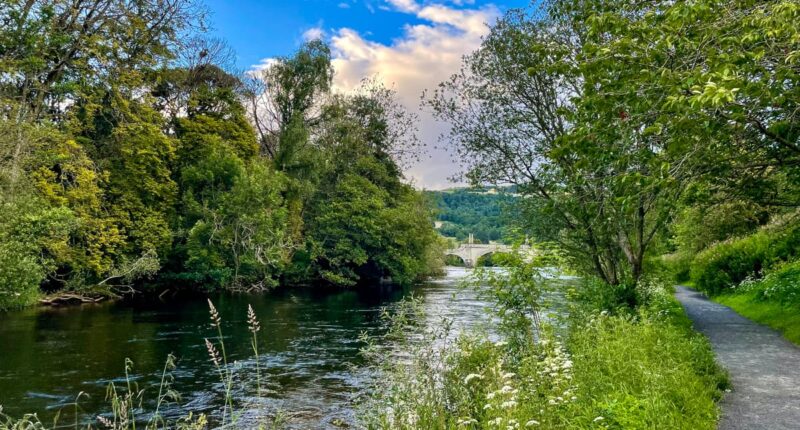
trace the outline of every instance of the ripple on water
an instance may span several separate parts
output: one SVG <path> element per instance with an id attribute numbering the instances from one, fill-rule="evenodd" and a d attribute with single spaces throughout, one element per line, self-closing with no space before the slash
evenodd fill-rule
<path id="1" fill-rule="evenodd" d="M 429 314 L 427 323 L 436 325 L 441 317 L 453 318 L 457 329 L 487 321 L 486 304 L 473 293 L 457 286 L 471 271 L 452 267 L 446 277 L 409 290 L 391 291 L 377 287 L 371 291 L 349 291 L 323 292 L 304 289 L 285 290 L 262 296 L 217 296 L 211 297 L 223 319 L 224 339 L 235 383 L 234 398 L 243 407 L 242 423 L 257 423 L 280 412 L 294 429 L 337 429 L 355 423 L 354 404 L 367 395 L 375 374 L 360 355 L 362 331 L 379 337 L 387 328 L 379 316 L 382 308 L 395 306 L 399 299 L 412 293 L 421 298 Z M 9 313 L 0 320 L 0 344 L 11 346 L 0 349 L 0 402 L 6 412 L 18 417 L 27 412 L 37 412 L 44 421 L 73 401 L 79 392 L 85 391 L 90 397 L 81 399 L 81 407 L 90 417 L 108 411 L 104 389 L 111 383 L 120 386 L 128 383 L 124 376 L 125 359 L 130 358 L 134 363 L 129 380 L 145 390 L 145 410 L 152 410 L 166 355 L 176 355 L 178 367 L 173 373 L 173 387 L 183 395 L 181 402 L 160 408 L 166 417 L 177 418 L 191 411 L 208 413 L 219 420 L 226 388 L 207 356 L 203 338 L 216 340 L 217 332 L 209 326 L 206 300 L 199 298 L 176 303 L 110 304 L 78 311 Z M 261 322 L 262 330 L 258 333 L 260 357 L 257 364 L 253 357 L 245 317 L 248 304 L 252 305 Z M 260 369 L 264 398 L 256 396 L 256 368 Z"/>

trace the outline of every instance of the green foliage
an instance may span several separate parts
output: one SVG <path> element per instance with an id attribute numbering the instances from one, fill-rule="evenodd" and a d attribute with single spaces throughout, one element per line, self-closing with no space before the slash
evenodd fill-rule
<path id="1" fill-rule="evenodd" d="M 186 242 L 186 255 L 185 270 L 182 277 L 205 283 L 207 287 L 225 287 L 239 289 L 264 289 L 274 286 L 281 269 L 288 258 L 288 248 L 286 244 L 286 210 L 280 193 L 283 189 L 282 176 L 277 174 L 268 166 L 262 163 L 253 163 L 247 171 L 234 178 L 229 191 L 223 194 L 213 205 L 203 206 L 200 217 L 190 228 Z"/>
<path id="2" fill-rule="evenodd" d="M 0 310 L 28 305 L 36 301 L 39 296 L 39 286 L 47 276 L 53 274 L 59 257 L 69 249 L 68 241 L 70 233 L 76 226 L 75 218 L 70 210 L 64 207 L 51 208 L 42 199 L 30 194 L 19 194 L 10 199 L 0 196 L 0 219 L 4 219 L 0 226 L 0 264 L 4 268 L 0 273 Z"/>
<path id="3" fill-rule="evenodd" d="M 484 244 L 493 241 L 500 241 L 506 238 L 507 232 L 508 217 L 504 216 L 503 209 L 510 204 L 513 197 L 502 192 L 495 194 L 468 189 L 454 189 L 443 191 L 427 191 L 425 192 L 437 206 L 436 219 L 443 223 L 438 229 L 443 236 L 455 238 L 459 241 L 465 241 L 471 233 Z"/>
<path id="4" fill-rule="evenodd" d="M 9 77 L 0 84 L 0 203 L 9 222 L 0 228 L 0 259 L 7 268 L 0 280 L 0 308 L 32 303 L 42 288 L 55 293 L 62 290 L 111 295 L 142 289 L 144 281 L 153 280 L 173 286 L 211 289 L 262 290 L 281 282 L 314 282 L 322 280 L 348 286 L 362 279 L 389 277 L 405 284 L 439 269 L 442 244 L 434 232 L 426 200 L 403 182 L 398 159 L 415 146 L 414 118 L 401 109 L 391 90 L 372 84 L 349 96 L 331 96 L 332 65 L 329 47 L 319 40 L 306 43 L 294 55 L 282 58 L 259 77 L 238 78 L 225 70 L 226 47 L 218 41 L 205 40 L 193 31 L 203 27 L 202 15 L 193 0 L 144 2 L 7 2 L 0 5 L 0 19 L 11 24 L 0 29 L 0 74 Z"/>
<path id="5" fill-rule="evenodd" d="M 792 342 L 800 344 L 800 313 L 798 309 L 800 305 L 800 260 L 780 264 L 768 271 L 762 279 L 748 278 L 733 288 L 726 290 L 721 294 L 713 297 L 714 300 L 732 308 L 743 316 L 776 329 Z"/>
<path id="6" fill-rule="evenodd" d="M 399 348 L 410 357 L 401 363 L 383 364 L 385 375 L 372 402 L 366 404 L 362 415 L 367 428 L 381 429 L 536 428 L 558 429 L 617 428 L 621 429 L 642 428 L 715 429 L 719 412 L 716 404 L 727 385 L 727 378 L 716 363 L 708 341 L 693 331 L 681 308 L 661 282 L 642 282 L 640 287 L 644 305 L 634 312 L 627 308 L 619 314 L 612 315 L 579 298 L 590 295 L 568 293 L 571 316 L 563 329 L 540 324 L 536 316 L 547 310 L 544 291 L 555 286 L 536 276 L 536 268 L 518 262 L 510 275 L 492 275 L 477 283 L 494 302 L 502 320 L 501 341 L 492 343 L 481 332 L 472 332 L 455 337 L 447 320 L 437 324 L 438 328 L 421 334 L 422 342 L 404 342 Z M 421 308 L 412 300 L 406 303 L 391 317 L 390 334 L 416 332 L 412 322 L 420 318 Z M 374 346 L 365 350 L 368 357 L 376 358 Z"/>
<path id="7" fill-rule="evenodd" d="M 723 241 L 732 237 L 743 236 L 754 231 L 758 226 L 762 225 L 767 221 L 769 214 L 765 209 L 746 201 L 733 201 L 714 204 L 698 204 L 684 208 L 676 218 L 671 228 L 674 233 L 673 241 L 676 248 L 681 252 L 689 254 L 694 254 L 717 242 Z"/>
<path id="8" fill-rule="evenodd" d="M 779 263 L 793 259 L 800 255 L 800 227 L 791 221 L 787 224 L 780 223 L 766 227 L 751 235 L 740 238 L 732 239 L 713 245 L 697 255 L 691 265 L 691 278 L 696 287 L 711 294 L 718 294 L 737 285 L 750 276 L 759 277 L 763 275 L 764 271 Z"/>

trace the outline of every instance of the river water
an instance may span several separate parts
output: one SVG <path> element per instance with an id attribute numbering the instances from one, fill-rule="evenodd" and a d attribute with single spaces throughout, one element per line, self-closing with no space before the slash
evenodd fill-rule
<path id="1" fill-rule="evenodd" d="M 378 339 L 386 330 L 386 322 L 380 318 L 380 309 L 395 307 L 400 299 L 412 294 L 421 298 L 429 316 L 424 323 L 431 324 L 441 316 L 452 319 L 457 330 L 487 321 L 486 305 L 471 291 L 459 288 L 459 280 L 470 273 L 465 269 L 449 268 L 446 277 L 404 290 L 379 287 L 351 291 L 292 288 L 261 295 L 211 295 L 221 317 L 225 343 L 235 379 L 234 397 L 253 422 L 279 412 L 288 422 L 289 428 L 316 429 L 351 427 L 355 421 L 354 404 L 368 393 L 375 372 L 359 353 L 363 346 L 358 336 L 364 332 Z M 94 306 L 53 309 L 30 309 L 0 315 L 0 404 L 6 414 L 17 417 L 34 411 L 47 424 L 60 412 L 59 424 L 73 423 L 76 397 L 84 419 L 109 410 L 105 392 L 110 383 L 125 384 L 125 358 L 134 362 L 129 378 L 143 393 L 144 412 L 154 408 L 165 359 L 171 353 L 177 357 L 173 388 L 182 394 L 181 402 L 161 408 L 167 417 L 180 417 L 191 411 L 219 415 L 224 401 L 224 388 L 206 350 L 203 338 L 216 336 L 209 322 L 208 306 L 204 296 L 176 301 L 133 303 L 105 303 Z M 255 398 L 255 366 L 246 319 L 247 304 L 252 305 L 261 324 L 259 342 L 261 375 L 267 395 Z"/>

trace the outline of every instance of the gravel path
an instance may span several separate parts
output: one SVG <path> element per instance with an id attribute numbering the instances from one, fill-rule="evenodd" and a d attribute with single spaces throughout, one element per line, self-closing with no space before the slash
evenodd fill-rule
<path id="1" fill-rule="evenodd" d="M 695 328 L 708 337 L 717 355 L 719 362 L 729 371 L 734 391 L 727 394 L 721 404 L 722 416 L 719 426 L 719 430 L 747 430 L 766 429 L 771 430 L 800 429 L 800 348 L 791 343 L 774 330 L 746 319 L 727 307 L 713 302 L 694 290 L 678 286 L 676 290 L 676 297 L 683 305 Z"/>

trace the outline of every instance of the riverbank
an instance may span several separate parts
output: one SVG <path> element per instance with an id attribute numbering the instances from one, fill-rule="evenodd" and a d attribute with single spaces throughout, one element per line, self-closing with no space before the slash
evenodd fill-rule
<path id="1" fill-rule="evenodd" d="M 715 429 L 719 416 L 717 402 L 728 385 L 725 373 L 716 363 L 708 341 L 694 331 L 682 308 L 672 296 L 672 289 L 666 283 L 646 282 L 638 289 L 643 304 L 636 309 L 608 305 L 608 286 L 599 282 L 584 281 L 576 285 L 560 285 L 568 301 L 569 315 L 546 324 L 548 311 L 541 300 L 549 295 L 533 293 L 545 285 L 513 282 L 527 278 L 527 269 L 513 269 L 509 276 L 491 277 L 489 295 L 495 297 L 500 339 L 474 332 L 449 343 L 440 341 L 447 335 L 433 332 L 422 346 L 412 350 L 410 362 L 390 366 L 386 383 L 379 390 L 367 416 L 370 428 L 399 429 L 588 428 L 626 428 Z"/>

